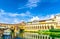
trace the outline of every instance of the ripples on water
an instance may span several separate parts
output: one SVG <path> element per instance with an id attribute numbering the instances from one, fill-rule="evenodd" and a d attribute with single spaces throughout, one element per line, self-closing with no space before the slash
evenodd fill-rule
<path id="1" fill-rule="evenodd" d="M 49 35 L 41 35 L 37 33 L 33 33 L 25 32 L 23 35 L 24 38 L 27 39 L 60 39 L 60 37 L 54 37 L 53 35 L 53 37 Z"/>
<path id="2" fill-rule="evenodd" d="M 17 37 L 13 38 L 9 35 L 5 35 L 2 37 L 0 37 L 0 39 L 21 39 L 23 38 Z"/>
<path id="3" fill-rule="evenodd" d="M 17 37 L 13 38 L 9 35 L 5 35 L 2 37 L 0 37 L 0 39 L 23 39 L 23 38 L 26 39 L 60 39 L 60 36 L 59 38 L 57 37 L 52 37 L 48 35 L 41 35 L 37 33 L 32 33 L 26 32 L 22 34 L 24 36 L 21 38 L 22 37 Z"/>

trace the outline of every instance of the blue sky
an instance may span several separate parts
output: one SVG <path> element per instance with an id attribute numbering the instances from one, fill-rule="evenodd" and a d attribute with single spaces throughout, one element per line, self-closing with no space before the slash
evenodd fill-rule
<path id="1" fill-rule="evenodd" d="M 9 23 L 14 24 L 15 23 L 19 23 L 23 21 L 27 22 L 30 21 L 37 20 L 41 20 L 51 18 L 55 15 L 58 14 L 60 14 L 60 0 L 0 0 L 0 23 Z"/>

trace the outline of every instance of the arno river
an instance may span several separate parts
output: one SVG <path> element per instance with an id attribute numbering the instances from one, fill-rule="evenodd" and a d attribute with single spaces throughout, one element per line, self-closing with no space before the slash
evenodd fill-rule
<path id="1" fill-rule="evenodd" d="M 0 38 L 1 39 L 60 39 L 60 38 L 56 36 L 44 35 L 36 33 L 25 32 L 23 33 L 18 34 L 18 36 L 17 37 L 13 37 L 13 38 L 9 35 L 5 35 L 1 37 Z"/>

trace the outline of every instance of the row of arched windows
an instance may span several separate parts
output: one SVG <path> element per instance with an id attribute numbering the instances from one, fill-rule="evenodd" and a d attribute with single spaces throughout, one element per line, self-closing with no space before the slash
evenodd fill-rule
<path id="1" fill-rule="evenodd" d="M 54 24 L 41 24 L 39 25 L 31 25 L 24 27 L 27 29 L 51 29 L 53 25 L 54 28 Z"/>
<path id="2" fill-rule="evenodd" d="M 24 28 L 27 29 L 51 29 L 51 26 L 36 26 L 30 27 L 32 26 Z"/>

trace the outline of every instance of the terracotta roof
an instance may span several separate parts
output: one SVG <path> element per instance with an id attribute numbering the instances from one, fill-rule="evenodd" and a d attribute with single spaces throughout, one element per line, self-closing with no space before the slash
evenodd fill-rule
<path id="1" fill-rule="evenodd" d="M 41 20 L 38 22 L 44 22 L 50 20 L 55 20 L 53 19 L 48 19 L 46 20 Z"/>

